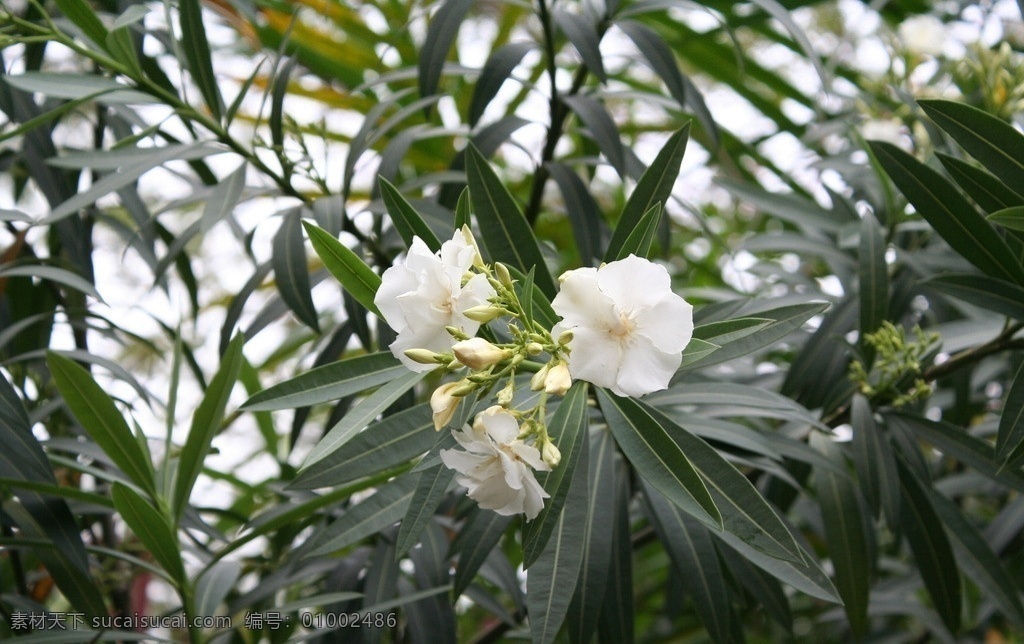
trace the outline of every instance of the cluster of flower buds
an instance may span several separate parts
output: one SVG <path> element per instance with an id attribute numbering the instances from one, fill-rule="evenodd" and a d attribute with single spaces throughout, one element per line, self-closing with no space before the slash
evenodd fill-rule
<path id="1" fill-rule="evenodd" d="M 584 380 L 625 396 L 637 396 L 665 388 L 681 362 L 682 352 L 693 332 L 692 307 L 671 291 L 669 275 L 663 267 L 634 256 L 594 268 L 575 269 L 560 276 L 561 287 L 551 306 L 562 319 L 549 330 L 527 313 L 507 266 L 484 262 L 470 228 L 464 226 L 434 254 L 418 236 L 411 245 L 404 263 L 385 270 L 374 303 L 398 336 L 389 348 L 408 368 L 420 372 L 434 370 L 458 376 L 437 386 L 429 399 L 436 431 L 451 424 L 463 400 L 472 394 L 485 396 L 495 389 L 496 404 L 479 413 L 472 424 L 451 430 L 462 450 L 441 450 L 443 463 L 459 473 L 457 480 L 481 506 L 506 515 L 524 513 L 528 519 L 536 518 L 547 496 L 533 473 L 557 467 L 562 457 L 548 433 L 545 418 L 548 397 L 565 395 L 575 380 Z M 519 410 L 514 405 L 518 374 L 532 372 L 528 387 L 539 394 L 535 406 Z M 482 325 L 502 324 L 479 335 Z"/>

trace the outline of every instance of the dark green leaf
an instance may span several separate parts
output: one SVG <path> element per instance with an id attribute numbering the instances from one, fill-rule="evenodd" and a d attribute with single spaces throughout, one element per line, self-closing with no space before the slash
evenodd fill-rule
<path id="1" fill-rule="evenodd" d="M 307 557 L 323 556 L 342 549 L 364 538 L 379 532 L 400 520 L 405 514 L 413 496 L 416 477 L 405 475 L 380 486 L 372 496 L 347 510 L 340 518 L 329 524 L 311 537 Z"/>
<path id="2" fill-rule="evenodd" d="M 799 25 L 795 21 L 786 6 L 775 0 L 752 0 L 759 6 L 782 25 L 799 45 L 806 59 L 811 62 L 823 84 L 826 88 L 830 85 L 829 76 L 815 48 Z"/>
<path id="3" fill-rule="evenodd" d="M 441 246 L 441 242 L 419 214 L 395 186 L 381 176 L 379 180 L 381 196 L 396 229 L 401 236 L 407 248 L 411 248 L 414 237 L 418 237 L 423 240 L 431 252 L 438 252 Z"/>
<path id="4" fill-rule="evenodd" d="M 607 83 L 608 79 L 603 64 L 603 57 L 599 48 L 601 37 L 596 23 L 586 15 L 579 14 L 555 8 L 550 12 L 559 28 L 568 38 L 579 54 L 582 61 L 593 74 L 603 83 Z"/>
<path id="5" fill-rule="evenodd" d="M 527 580 L 527 606 L 530 617 L 530 629 L 533 642 L 548 644 L 554 641 L 566 617 L 581 570 L 583 550 L 579 545 L 586 529 L 589 491 L 588 461 L 589 452 L 585 444 L 578 460 L 569 472 L 572 480 L 563 506 L 560 510 L 543 550 L 530 568 Z"/>
<path id="6" fill-rule="evenodd" d="M 633 551 L 631 534 L 629 505 L 631 496 L 628 469 L 622 461 L 617 461 L 613 478 L 615 487 L 614 496 L 608 500 L 613 508 L 613 517 L 611 525 L 612 537 L 612 560 L 607 575 L 607 583 L 597 625 L 599 641 L 620 644 L 631 644 L 635 640 L 633 567 L 632 563 Z"/>
<path id="7" fill-rule="evenodd" d="M 273 246 L 272 263 L 276 279 L 277 288 L 282 298 L 299 320 L 315 331 L 319 333 L 318 315 L 312 299 L 305 248 L 299 210 L 293 210 L 283 217 L 282 224 L 274 237 Z"/>
<path id="8" fill-rule="evenodd" d="M 1024 285 L 1024 269 L 996 230 L 950 183 L 948 179 L 892 144 L 871 141 L 872 150 L 888 174 L 923 218 L 927 220 L 950 246 L 987 275 Z"/>
<path id="9" fill-rule="evenodd" d="M 194 593 L 195 615 L 208 616 L 217 615 L 217 609 L 231 591 L 235 589 L 238 580 L 242 572 L 242 567 L 239 562 L 221 560 L 206 568 L 197 579 Z"/>
<path id="10" fill-rule="evenodd" d="M 452 543 L 451 554 L 459 556 L 454 581 L 454 591 L 456 596 L 461 595 L 469 585 L 504 533 L 513 517 L 499 515 L 492 511 L 475 507 Z"/>
<path id="11" fill-rule="evenodd" d="M 127 525 L 135 534 L 147 550 L 174 581 L 180 584 L 184 582 L 185 574 L 178 541 L 170 523 L 171 519 L 166 513 L 159 510 L 132 489 L 120 483 L 114 483 L 110 493 L 115 507 Z"/>
<path id="12" fill-rule="evenodd" d="M 625 33 L 648 62 L 652 69 L 663 81 L 670 94 L 677 102 L 682 109 L 687 103 L 686 86 L 672 50 L 661 36 L 654 30 L 639 22 L 632 20 L 618 20 L 614 24 Z"/>
<path id="13" fill-rule="evenodd" d="M 478 76 L 468 114 L 468 119 L 470 126 L 475 126 L 491 101 L 497 94 L 503 84 L 510 76 L 512 72 L 526 54 L 537 47 L 536 43 L 528 41 L 519 41 L 505 44 L 492 52 Z"/>
<path id="14" fill-rule="evenodd" d="M 425 41 L 419 55 L 418 66 L 418 78 L 420 97 L 432 96 L 436 91 L 448 53 L 456 39 L 461 24 L 473 4 L 472 0 L 445 0 L 430 21 Z"/>
<path id="15" fill-rule="evenodd" d="M 108 32 L 94 9 L 84 0 L 55 0 L 56 4 L 62 13 L 73 23 L 82 30 L 84 34 L 96 44 L 103 47 L 107 41 Z"/>
<path id="16" fill-rule="evenodd" d="M 303 223 L 314 249 L 323 261 L 327 268 L 348 292 L 364 307 L 370 312 L 381 317 L 373 301 L 382 279 L 357 255 L 343 244 L 334 236 L 315 225 L 304 221 Z"/>
<path id="17" fill-rule="evenodd" d="M 615 498 L 616 479 L 615 472 L 615 451 L 614 442 L 610 432 L 602 430 L 593 434 L 589 457 L 589 494 L 585 529 L 581 536 L 582 563 L 580 575 L 567 617 L 567 625 L 571 641 L 578 642 L 590 641 L 597 624 L 599 612 L 605 596 L 606 586 L 612 562 L 612 539 L 615 531 L 608 527 L 614 525 L 616 505 L 608 501 Z"/>
<path id="18" fill-rule="evenodd" d="M 838 233 L 847 222 L 835 213 L 820 206 L 813 201 L 799 195 L 770 193 L 760 186 L 724 179 L 716 182 L 738 198 L 782 220 L 798 226 L 808 232 L 817 231 L 828 233 Z"/>
<path id="19" fill-rule="evenodd" d="M 291 75 L 295 68 L 298 61 L 296 57 L 289 57 L 279 64 L 273 76 L 273 82 L 271 88 L 271 107 L 268 119 L 268 125 L 271 132 L 271 141 L 275 150 L 279 156 L 283 155 L 284 143 L 284 101 L 287 94 Z"/>
<path id="20" fill-rule="evenodd" d="M 679 370 L 690 370 L 698 368 L 708 356 L 721 348 L 719 345 L 713 344 L 699 339 L 693 338 L 684 349 L 682 355 L 682 359 Z"/>
<path id="21" fill-rule="evenodd" d="M 957 556 L 957 563 L 963 570 L 965 574 L 973 580 L 983 594 L 987 596 L 998 606 L 999 610 L 1019 628 L 1024 628 L 1024 612 L 1019 597 L 1019 583 L 1008 571 L 992 550 L 985 538 L 955 503 L 932 489 L 930 496 L 934 509 L 946 528 L 946 534 L 950 539 Z"/>
<path id="22" fill-rule="evenodd" d="M 936 152 L 937 156 L 945 168 L 961 188 L 985 211 L 990 213 L 1017 205 L 1024 205 L 1024 198 L 1012 190 L 1005 184 L 986 170 L 978 167 L 963 159 Z"/>
<path id="23" fill-rule="evenodd" d="M 245 338 L 240 333 L 231 342 L 221 361 L 220 368 L 210 383 L 199 406 L 194 413 L 189 433 L 180 455 L 176 474 L 173 500 L 174 520 L 180 520 L 187 506 L 190 495 L 212 445 L 212 441 L 220 430 L 227 404 L 244 360 L 243 349 Z"/>
<path id="24" fill-rule="evenodd" d="M 585 266 L 592 266 L 600 257 L 600 250 L 602 243 L 602 233 L 605 227 L 601 214 L 601 210 L 591 192 L 576 173 L 566 165 L 558 162 L 549 162 L 547 166 L 549 173 L 559 187 L 574 236 L 581 263 Z"/>
<path id="25" fill-rule="evenodd" d="M 732 612 L 729 589 L 710 532 L 697 520 L 682 512 L 661 494 L 645 485 L 645 497 L 649 506 L 649 514 L 660 540 L 664 545 L 676 567 L 676 571 L 694 602 L 698 615 L 714 642 L 741 641 L 740 624 Z"/>
<path id="26" fill-rule="evenodd" d="M 656 203 L 664 205 L 671 194 L 672 188 L 677 178 L 688 138 L 690 125 L 688 123 L 670 137 L 653 162 L 641 177 L 625 206 L 613 233 L 604 257 L 606 261 L 611 261 L 618 257 L 621 249 L 627 239 L 648 210 Z"/>
<path id="27" fill-rule="evenodd" d="M 549 297 L 553 297 L 556 289 L 544 260 L 538 243 L 529 224 L 512 196 L 479 151 L 471 143 L 467 149 L 467 175 L 471 200 L 482 235 L 482 241 L 490 256 L 490 260 L 503 262 L 526 273 L 535 268 L 535 283 Z"/>
<path id="28" fill-rule="evenodd" d="M 649 257 L 651 247 L 661 219 L 662 207 L 661 203 L 655 203 L 643 216 L 636 227 L 624 241 L 615 260 L 623 259 L 631 254 L 644 258 Z"/>
<path id="29" fill-rule="evenodd" d="M 1016 463 L 1017 457 L 1022 456 L 1020 448 L 1024 443 L 1024 364 L 1018 370 L 1009 391 L 1000 416 L 996 445 L 996 457 L 1003 461 L 1003 467 L 1012 468 Z M 1011 461 L 1010 456 L 1016 457 Z"/>
<path id="30" fill-rule="evenodd" d="M 396 540 L 396 556 L 404 556 L 418 541 L 423 531 L 431 521 L 454 476 L 455 471 L 448 468 L 443 463 L 434 466 L 420 473 L 416 489 L 405 516 L 402 520 Z"/>
<path id="31" fill-rule="evenodd" d="M 859 269 L 860 311 L 860 336 L 862 340 L 866 334 L 873 333 L 887 317 L 889 294 L 889 278 L 885 256 L 886 246 L 880 226 L 872 214 L 866 212 L 861 221 L 858 263 Z"/>
<path id="32" fill-rule="evenodd" d="M 845 473 L 837 473 L 835 469 L 825 468 L 815 471 L 815 484 L 821 509 L 827 547 L 833 566 L 837 589 L 844 602 L 844 608 L 852 630 L 857 639 L 863 637 L 868 627 L 868 601 L 873 561 L 855 485 Z M 821 452 L 839 468 L 845 469 L 846 465 L 841 451 L 831 438 L 814 431 L 811 435 L 811 446 Z"/>
<path id="33" fill-rule="evenodd" d="M 301 469 L 289 486 L 293 489 L 312 489 L 346 485 L 360 478 L 384 471 L 409 460 L 429 450 L 437 439 L 429 406 L 422 404 L 384 418 L 365 431 L 358 434 L 337 451 Z"/>
<path id="34" fill-rule="evenodd" d="M 1009 229 L 1017 231 L 1024 231 L 1024 206 L 1014 206 L 991 213 L 988 217 L 988 220 Z"/>
<path id="35" fill-rule="evenodd" d="M 719 544 L 719 549 L 723 560 L 732 573 L 733 577 L 752 595 L 754 604 L 760 607 L 789 633 L 793 631 L 793 618 L 788 599 L 778 580 L 754 565 L 748 560 L 741 556 L 734 556 L 734 552 Z"/>
<path id="36" fill-rule="evenodd" d="M 960 578 L 955 559 L 942 522 L 936 512 L 923 485 L 902 462 L 897 461 L 902 494 L 901 511 L 901 526 L 913 552 L 921 576 L 938 613 L 948 628 L 954 633 L 959 629 L 962 607 Z"/>
<path id="37" fill-rule="evenodd" d="M 667 498 L 680 507 L 710 525 L 721 529 L 723 519 L 704 482 L 697 473 L 684 451 L 674 442 L 665 429 L 651 414 L 632 399 L 619 397 L 596 387 L 599 402 L 609 427 L 622 451 L 638 473 Z"/>
<path id="38" fill-rule="evenodd" d="M 1024 320 L 1024 288 L 1009 282 L 988 276 L 967 274 L 942 274 L 924 281 L 923 284 L 968 303 L 1019 320 Z"/>
<path id="39" fill-rule="evenodd" d="M 148 493 L 153 494 L 155 490 L 152 466 L 139 447 L 129 426 L 109 395 L 97 384 L 86 370 L 73 361 L 50 350 L 47 354 L 47 364 L 65 402 L 75 417 L 93 440 L 130 479 Z"/>
<path id="40" fill-rule="evenodd" d="M 716 352 L 699 363 L 703 367 L 709 366 L 747 355 L 761 348 L 769 346 L 781 340 L 800 327 L 808 320 L 828 308 L 827 303 L 808 303 L 787 306 L 755 313 L 757 316 L 771 321 L 771 323 L 749 335 L 731 340 Z"/>
<path id="41" fill-rule="evenodd" d="M 892 527 L 898 524 L 900 496 L 898 485 L 898 477 L 893 449 L 876 425 L 873 412 L 867 399 L 862 394 L 854 394 L 851 405 L 851 421 L 853 428 L 852 449 L 854 462 L 861 489 L 877 517 L 879 509 L 884 509 L 886 517 Z"/>
<path id="42" fill-rule="evenodd" d="M 556 524 L 560 519 L 562 507 L 574 479 L 572 473 L 582 466 L 579 462 L 580 456 L 586 448 L 586 438 L 588 419 L 586 407 L 588 384 L 577 380 L 569 390 L 548 422 L 548 432 L 561 454 L 561 462 L 550 472 L 538 474 L 538 481 L 550 496 L 537 518 L 526 523 L 523 532 L 523 566 L 528 569 L 543 550 Z"/>
<path id="43" fill-rule="evenodd" d="M 919 104 L 932 120 L 950 135 L 969 153 L 1010 188 L 1019 191 L 1024 184 L 1024 136 L 1010 124 L 973 106 L 946 100 L 919 100 Z"/>
<path id="44" fill-rule="evenodd" d="M 618 128 L 605 106 L 597 100 L 586 95 L 578 94 L 563 97 L 562 101 L 571 108 L 587 128 L 590 134 L 610 164 L 616 171 L 620 177 L 625 176 L 625 154 Z"/>
<path id="45" fill-rule="evenodd" d="M 744 558 L 774 577 L 800 591 L 818 599 L 839 604 L 842 603 L 837 591 L 828 578 L 816 563 L 816 558 L 809 553 L 804 553 L 802 559 L 798 561 L 784 560 L 770 556 L 751 547 L 729 532 L 725 531 L 719 533 L 710 532 L 735 552 L 723 552 L 723 558 L 728 560 L 736 556 Z"/>
<path id="46" fill-rule="evenodd" d="M 181 29 L 181 38 L 180 45 L 183 51 L 194 82 L 199 89 L 214 119 L 219 120 L 223 111 L 223 104 L 217 80 L 213 70 L 212 57 L 206 34 L 206 28 L 199 0 L 179 0 L 179 13 Z"/>

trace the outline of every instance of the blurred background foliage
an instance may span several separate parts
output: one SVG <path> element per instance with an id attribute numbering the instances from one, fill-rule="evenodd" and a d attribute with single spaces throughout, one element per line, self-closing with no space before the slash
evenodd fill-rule
<path id="1" fill-rule="evenodd" d="M 349 614 L 388 616 L 358 631 L 364 641 L 496 641 L 507 638 L 625 641 L 926 640 L 1017 641 L 1024 630 L 1024 366 L 1024 137 L 1019 133 L 1024 96 L 1024 24 L 1015 2 L 574 0 L 432 2 L 0 0 L 0 187 L 0 374 L 0 634 L 26 636 L 25 613 L 231 615 L 233 625 L 78 634 L 93 638 L 247 642 L 338 637 L 321 618 Z M 660 427 L 685 427 L 705 460 L 723 457 L 783 519 L 801 559 L 773 558 L 733 534 L 711 531 L 654 491 L 594 418 L 587 455 L 592 526 L 573 564 L 546 561 L 527 525 L 472 507 L 422 454 L 444 445 L 431 430 L 423 390 L 390 387 L 399 373 L 377 353 L 394 339 L 307 245 L 302 220 L 314 221 L 380 275 L 407 247 L 393 219 L 407 203 L 441 240 L 450 237 L 460 212 L 470 143 L 486 158 L 532 227 L 551 273 L 600 262 L 640 177 L 653 162 L 668 197 L 651 246 L 719 350 L 683 368 L 668 391 L 644 398 Z M 371 423 L 317 470 L 300 466 L 332 426 Z M 543 571 L 524 582 L 524 544 Z"/>

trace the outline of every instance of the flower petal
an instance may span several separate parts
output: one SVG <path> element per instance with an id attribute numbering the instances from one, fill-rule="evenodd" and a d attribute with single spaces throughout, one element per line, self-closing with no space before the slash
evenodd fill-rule
<path id="1" fill-rule="evenodd" d="M 670 354 L 660 351 L 644 338 L 638 336 L 623 353 L 623 361 L 615 377 L 615 384 L 611 388 L 614 393 L 625 396 L 638 397 L 651 392 L 665 389 L 681 363 L 681 353 Z"/>
<path id="2" fill-rule="evenodd" d="M 570 344 L 571 352 L 568 357 L 569 370 L 573 379 L 587 381 L 599 386 L 610 387 L 615 385 L 616 374 L 623 360 L 621 343 L 617 337 L 605 331 L 599 331 L 586 327 L 574 328 L 574 338 Z"/>
<path id="3" fill-rule="evenodd" d="M 597 269 L 587 267 L 566 272 L 560 278 L 561 285 L 559 292 L 552 301 L 553 310 L 564 319 L 562 323 L 566 328 L 572 328 L 580 325 L 595 328 L 611 328 L 617 318 L 612 300 L 598 289 Z"/>
<path id="4" fill-rule="evenodd" d="M 671 280 L 666 269 L 660 265 L 632 254 L 625 258 L 605 265 L 597 271 L 596 279 L 599 289 L 612 300 L 619 311 L 629 313 L 655 304 L 667 293 L 671 292 Z"/>
<path id="5" fill-rule="evenodd" d="M 634 319 L 636 326 L 635 332 L 651 341 L 656 348 L 667 353 L 681 352 L 691 340 L 694 328 L 693 317 L 693 307 L 682 298 L 673 293 L 669 292 L 653 305 L 636 312 Z"/>

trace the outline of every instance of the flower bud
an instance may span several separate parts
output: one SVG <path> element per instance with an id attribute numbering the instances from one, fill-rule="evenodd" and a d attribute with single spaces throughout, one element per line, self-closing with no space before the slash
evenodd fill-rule
<path id="1" fill-rule="evenodd" d="M 542 449 L 542 457 L 544 461 L 549 467 L 554 468 L 559 464 L 561 457 L 560 452 L 553 442 L 547 439 Z"/>
<path id="2" fill-rule="evenodd" d="M 454 354 L 461 363 L 475 370 L 485 369 L 512 356 L 512 351 L 508 349 L 502 349 L 481 338 L 472 338 L 456 343 L 453 347 Z"/>
<path id="3" fill-rule="evenodd" d="M 568 367 L 565 362 L 559 362 L 553 367 L 551 367 L 544 381 L 544 389 L 546 393 L 554 395 L 563 395 L 568 391 L 572 384 L 572 382 Z"/>
<path id="4" fill-rule="evenodd" d="M 544 389 L 546 378 L 550 370 L 550 363 L 549 363 L 542 366 L 540 370 L 535 373 L 531 379 L 531 390 L 538 391 Z"/>
<path id="5" fill-rule="evenodd" d="M 473 247 L 474 251 L 473 264 L 477 269 L 484 269 L 485 265 L 479 250 L 479 247 L 471 230 L 468 225 L 464 224 L 461 228 L 460 231 L 467 244 Z"/>
<path id="6" fill-rule="evenodd" d="M 469 339 L 469 336 L 461 329 L 457 327 L 453 326 L 446 326 L 445 329 L 447 333 L 457 340 L 462 341 Z"/>
<path id="7" fill-rule="evenodd" d="M 461 400 L 461 398 L 453 394 L 454 390 L 461 384 L 456 382 L 451 382 L 439 386 L 432 394 L 430 400 L 430 405 L 433 413 L 432 416 L 435 429 L 437 432 L 450 421 L 454 415 Z"/>
<path id="8" fill-rule="evenodd" d="M 404 352 L 405 356 L 417 363 L 428 365 L 437 364 L 441 361 L 438 360 L 439 354 L 426 349 L 416 348 L 409 349 Z"/>
<path id="9" fill-rule="evenodd" d="M 503 264 L 497 261 L 494 266 L 494 270 L 497 277 L 501 284 L 511 289 L 513 285 L 513 280 L 507 267 Z"/>
<path id="10" fill-rule="evenodd" d="M 487 323 L 509 312 L 502 307 L 491 304 L 472 307 L 463 311 L 463 315 L 472 320 L 481 323 Z"/>
<path id="11" fill-rule="evenodd" d="M 526 345 L 526 350 L 529 355 L 534 356 L 540 354 L 543 350 L 543 345 L 537 342 L 531 342 Z"/>
<path id="12" fill-rule="evenodd" d="M 507 385 L 496 394 L 497 401 L 500 406 L 506 407 L 512 403 L 514 392 L 514 380 L 510 378 Z"/>
<path id="13" fill-rule="evenodd" d="M 567 345 L 573 341 L 574 335 L 572 330 L 566 330 L 560 334 L 557 340 L 558 344 L 563 346 Z"/>

